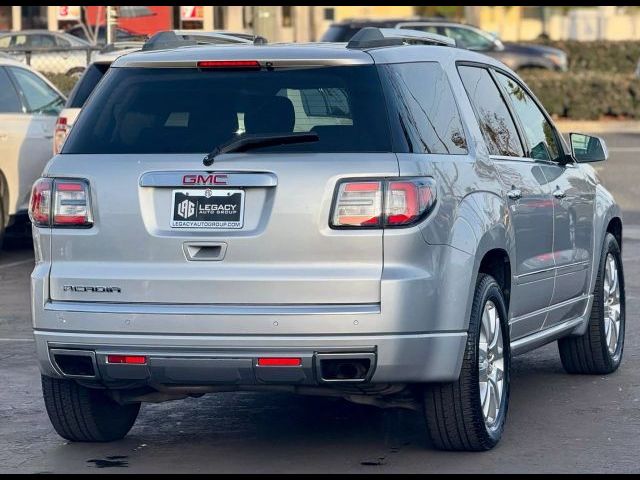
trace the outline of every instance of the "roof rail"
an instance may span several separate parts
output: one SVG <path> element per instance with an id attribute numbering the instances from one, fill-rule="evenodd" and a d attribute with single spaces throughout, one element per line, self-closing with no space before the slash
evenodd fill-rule
<path id="1" fill-rule="evenodd" d="M 409 44 L 419 44 L 449 46 L 456 47 L 456 41 L 452 38 L 441 35 L 415 30 L 386 28 L 366 27 L 357 32 L 347 44 L 347 48 L 354 49 L 363 49 L 402 45 Z"/>
<path id="2" fill-rule="evenodd" d="M 216 32 L 189 31 L 181 30 L 171 30 L 158 32 L 149 38 L 142 48 L 143 51 L 158 50 L 174 48 L 185 46 L 219 44 L 250 44 L 258 45 L 268 43 L 264 37 L 251 35 L 243 33 L 235 33 L 222 31 Z"/>

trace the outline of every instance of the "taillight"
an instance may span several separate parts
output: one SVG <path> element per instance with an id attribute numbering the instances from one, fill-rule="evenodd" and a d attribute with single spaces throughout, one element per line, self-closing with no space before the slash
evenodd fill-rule
<path id="1" fill-rule="evenodd" d="M 90 227 L 93 222 L 89 192 L 89 183 L 84 180 L 74 180 L 41 178 L 33 186 L 29 210 L 31 221 L 38 226 L 67 227 Z"/>
<path id="2" fill-rule="evenodd" d="M 381 225 L 382 203 L 382 181 L 355 182 L 344 182 L 339 185 L 336 200 L 332 217 L 332 225 L 335 227 L 378 227 Z"/>
<path id="3" fill-rule="evenodd" d="M 408 180 L 392 181 L 387 182 L 385 208 L 385 226 L 395 226 L 410 225 L 421 219 L 424 215 L 428 213 L 435 204 L 436 195 L 435 184 L 432 178 L 409 179 Z"/>
<path id="4" fill-rule="evenodd" d="M 217 60 L 213 61 L 197 61 L 197 67 L 201 69 L 249 69 L 258 70 L 262 67 L 259 62 L 255 60 Z"/>
<path id="5" fill-rule="evenodd" d="M 56 124 L 54 133 L 53 146 L 53 154 L 56 155 L 61 151 L 69 131 L 68 121 L 66 117 L 58 117 Z"/>
<path id="6" fill-rule="evenodd" d="M 52 189 L 52 180 L 47 178 L 41 178 L 33 185 L 29 208 L 29 216 L 32 223 L 38 226 L 49 226 L 50 222 Z"/>
<path id="7" fill-rule="evenodd" d="M 431 211 L 436 201 L 436 192 L 435 183 L 432 178 L 389 179 L 377 181 L 344 181 L 339 184 L 331 218 L 331 226 L 335 228 L 371 228 L 408 226 L 416 223 Z"/>

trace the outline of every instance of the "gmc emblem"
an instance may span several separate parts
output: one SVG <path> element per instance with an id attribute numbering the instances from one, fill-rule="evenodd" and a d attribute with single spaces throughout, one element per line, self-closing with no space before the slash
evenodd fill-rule
<path id="1" fill-rule="evenodd" d="M 194 174 L 187 174 L 189 175 L 184 175 L 182 181 L 183 185 L 228 185 L 228 174 L 210 174 L 206 175 Z"/>

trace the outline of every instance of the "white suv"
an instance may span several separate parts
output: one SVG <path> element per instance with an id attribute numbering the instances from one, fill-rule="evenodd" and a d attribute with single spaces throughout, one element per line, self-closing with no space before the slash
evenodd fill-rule
<path id="1" fill-rule="evenodd" d="M 1 56 L 0 61 L 0 246 L 6 226 L 17 220 L 26 218 L 32 184 L 41 174 L 46 163 L 51 157 L 52 141 L 56 119 L 65 102 L 65 98 L 45 77 L 19 62 Z"/>

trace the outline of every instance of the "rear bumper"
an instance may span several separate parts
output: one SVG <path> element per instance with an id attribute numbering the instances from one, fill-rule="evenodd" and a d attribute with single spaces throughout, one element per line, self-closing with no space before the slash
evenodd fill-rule
<path id="1" fill-rule="evenodd" d="M 266 384 L 315 385 L 324 383 L 319 362 L 324 355 L 339 354 L 349 358 L 370 358 L 371 364 L 363 383 L 413 383 L 454 381 L 458 377 L 466 341 L 466 333 L 437 333 L 380 335 L 238 336 L 90 334 L 83 332 L 62 332 L 34 330 L 41 373 L 55 377 L 65 377 L 55 360 L 55 353 L 61 351 L 79 351 L 90 356 L 95 367 L 95 377 L 90 380 L 114 387 L 132 387 L 161 384 L 188 385 L 262 385 Z M 257 359 L 271 356 L 301 358 L 300 367 L 258 367 Z M 143 355 L 147 357 L 147 365 L 116 365 L 106 363 L 109 354 Z"/>

